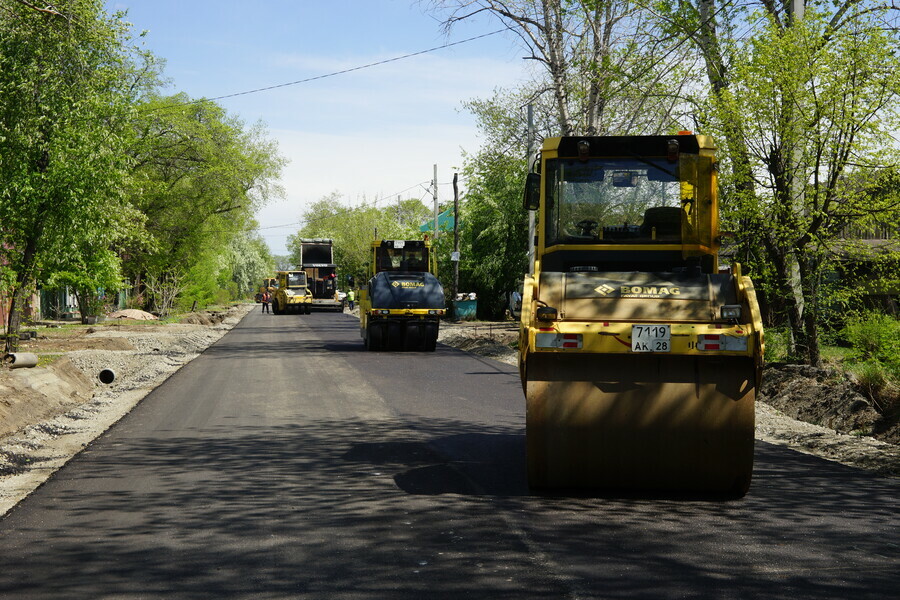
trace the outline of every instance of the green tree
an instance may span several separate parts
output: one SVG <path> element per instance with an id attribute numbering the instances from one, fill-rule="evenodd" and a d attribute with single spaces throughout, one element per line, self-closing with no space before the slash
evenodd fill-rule
<path id="1" fill-rule="evenodd" d="M 8 328 L 13 333 L 18 331 L 24 290 L 44 275 L 39 271 L 48 257 L 78 255 L 81 248 L 103 248 L 107 214 L 119 214 L 125 202 L 123 193 L 129 162 L 125 147 L 125 127 L 131 114 L 134 66 L 128 47 L 128 28 L 118 15 L 110 17 L 103 9 L 102 0 L 67 0 L 42 9 L 24 2 L 6 2 L 0 12 L 0 230 L 0 248 L 15 278 Z"/>
<path id="2" fill-rule="evenodd" d="M 261 285 L 262 279 L 271 276 L 274 271 L 274 260 L 264 240 L 257 234 L 247 234 L 234 237 L 231 242 L 229 271 L 236 288 L 236 295 L 235 299 L 251 297 Z"/>
<path id="3" fill-rule="evenodd" d="M 698 0 L 674 5 L 657 4 L 657 9 L 695 43 L 704 61 L 711 92 L 700 120 L 724 143 L 723 198 L 726 220 L 740 233 L 744 256 L 759 269 L 770 298 L 779 298 L 792 334 L 793 354 L 814 365 L 819 362 L 819 328 L 822 318 L 822 276 L 831 270 L 837 239 L 853 223 L 874 219 L 897 222 L 897 198 L 866 191 L 900 164 L 892 133 L 897 130 L 900 58 L 897 31 L 888 21 L 893 11 L 880 3 L 852 0 L 830 3 L 810 3 L 803 15 L 793 13 L 787 3 L 764 2 L 761 10 L 743 22 L 743 41 L 735 36 L 735 21 L 748 13 L 710 0 Z"/>
<path id="4" fill-rule="evenodd" d="M 122 283 L 119 257 L 111 250 L 101 246 L 79 254 L 77 258 L 68 257 L 65 266 L 60 265 L 53 269 L 47 279 L 46 284 L 49 288 L 71 288 L 74 292 L 83 323 L 87 322 L 88 317 L 100 315 L 106 300 L 106 295 L 121 288 Z"/>
<path id="5" fill-rule="evenodd" d="M 222 274 L 233 264 L 233 247 L 255 224 L 252 214 L 270 199 L 284 194 L 276 183 L 285 161 L 278 153 L 275 142 L 267 138 L 262 123 L 249 128 L 216 104 L 208 101 L 193 101 L 182 93 L 171 97 L 149 97 L 141 104 L 135 124 L 135 142 L 132 152 L 135 165 L 130 193 L 132 205 L 147 217 L 148 241 L 140 240 L 138 247 L 130 248 L 125 261 L 126 272 L 138 289 L 148 276 L 183 280 L 184 296 L 182 304 L 215 302 L 219 285 L 228 285 L 235 273 Z M 248 284 L 238 283 L 238 290 Z"/>
<path id="6" fill-rule="evenodd" d="M 527 270 L 528 215 L 522 208 L 522 185 L 526 172 L 526 160 L 484 148 L 475 158 L 468 160 L 462 174 L 467 177 L 468 187 L 461 219 L 463 224 L 460 268 L 462 290 L 475 291 L 479 299 L 478 309 L 481 316 L 489 318 L 502 318 L 506 304 L 506 293 L 517 289 Z"/>

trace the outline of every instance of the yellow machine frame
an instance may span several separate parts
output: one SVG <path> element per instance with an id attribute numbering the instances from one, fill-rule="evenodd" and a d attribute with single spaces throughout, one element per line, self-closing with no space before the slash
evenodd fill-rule
<path id="1" fill-rule="evenodd" d="M 734 264 L 730 277 L 719 273 L 717 253 L 720 247 L 715 149 L 710 137 L 693 135 L 650 138 L 551 138 L 544 141 L 537 173 L 530 174 L 526 189 L 526 207 L 539 210 L 533 275 L 525 277 L 520 328 L 519 367 L 526 398 L 526 440 L 529 483 L 533 486 L 679 490 L 747 493 L 753 462 L 754 402 L 763 360 L 763 327 L 752 282 Z M 549 162 L 559 158 L 578 168 L 579 162 L 599 157 L 645 160 L 633 148 L 650 149 L 653 158 L 669 166 L 681 187 L 681 229 L 668 241 L 653 227 L 647 242 L 611 239 L 588 223 L 584 243 L 552 243 L 547 234 L 553 216 L 548 208 Z M 699 277 L 691 286 L 710 285 L 709 299 L 688 301 L 678 286 L 688 275 L 660 273 L 640 265 L 657 257 L 675 264 L 693 265 Z M 632 334 L 654 325 L 669 334 L 660 351 L 635 351 Z M 734 298 L 734 306 L 715 306 L 716 294 Z M 724 318 L 726 309 L 742 317 Z M 589 266 L 568 266 L 583 259 Z"/>

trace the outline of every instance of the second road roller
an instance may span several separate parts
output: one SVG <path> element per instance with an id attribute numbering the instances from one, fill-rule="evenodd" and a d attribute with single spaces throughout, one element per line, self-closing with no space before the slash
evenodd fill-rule
<path id="1" fill-rule="evenodd" d="M 762 371 L 763 329 L 753 284 L 737 264 L 720 268 L 716 154 L 711 137 L 684 133 L 671 136 L 565 137 L 546 139 L 526 181 L 525 208 L 538 211 L 533 273 L 525 278 L 519 340 L 519 369 L 526 397 L 526 443 L 528 480 L 531 487 L 706 492 L 743 496 L 750 487 L 754 447 L 754 405 Z"/>
<path id="2" fill-rule="evenodd" d="M 443 287 L 436 276 L 436 262 L 429 240 L 377 240 L 372 242 L 372 261 L 370 265 L 370 278 L 367 286 L 359 291 L 360 333 L 368 350 L 414 350 L 435 351 L 438 336 L 440 319 L 446 313 Z"/>

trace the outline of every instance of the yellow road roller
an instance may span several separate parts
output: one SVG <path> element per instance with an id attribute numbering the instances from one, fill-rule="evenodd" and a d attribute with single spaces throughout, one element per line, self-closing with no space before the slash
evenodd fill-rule
<path id="1" fill-rule="evenodd" d="M 262 287 L 259 291 L 267 291 L 273 296 L 278 287 L 278 279 L 275 277 L 268 277 L 263 279 L 263 283 Z"/>
<path id="2" fill-rule="evenodd" d="M 446 312 L 443 287 L 435 275 L 437 271 L 436 260 L 429 240 L 377 240 L 372 242 L 372 259 L 369 270 L 370 278 L 366 287 L 359 291 L 358 299 L 360 312 L 360 333 L 368 350 L 414 350 L 435 351 L 439 331 L 440 319 Z"/>
<path id="3" fill-rule="evenodd" d="M 567 137 L 547 138 L 526 180 L 525 208 L 538 211 L 533 274 L 525 278 L 520 327 L 519 368 L 526 399 L 527 478 L 531 487 L 726 493 L 742 497 L 750 487 L 754 444 L 754 404 L 763 366 L 763 328 L 753 285 L 736 264 L 720 269 L 715 145 L 711 137 L 686 133 L 672 136 Z"/>
<path id="4" fill-rule="evenodd" d="M 277 271 L 276 276 L 276 288 L 272 300 L 272 312 L 277 315 L 292 313 L 299 314 L 310 314 L 312 303 L 312 296 L 309 292 L 307 284 L 307 275 L 305 271 L 297 270 L 293 271 Z"/>

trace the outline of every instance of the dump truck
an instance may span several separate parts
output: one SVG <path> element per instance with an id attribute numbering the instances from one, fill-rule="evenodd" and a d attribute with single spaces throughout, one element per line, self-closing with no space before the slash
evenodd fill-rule
<path id="1" fill-rule="evenodd" d="M 343 310 L 343 304 L 339 297 L 336 284 L 337 278 L 337 268 L 333 256 L 333 240 L 321 238 L 307 238 L 300 240 L 300 261 L 299 268 L 307 273 L 307 281 L 312 300 L 312 308 L 319 310 Z"/>
<path id="2" fill-rule="evenodd" d="M 562 137 L 546 139 L 526 181 L 525 208 L 538 211 L 533 273 L 525 278 L 519 338 L 519 370 L 526 398 L 526 460 L 529 485 L 538 488 L 584 488 L 624 490 L 707 492 L 743 496 L 750 487 L 754 445 L 754 404 L 763 368 L 763 326 L 752 281 L 741 273 L 740 264 L 720 268 L 715 145 L 710 137 L 685 133 L 671 136 L 607 137 Z"/>
<path id="3" fill-rule="evenodd" d="M 414 350 L 435 351 L 438 336 L 440 319 L 446 312 L 443 287 L 436 276 L 436 262 L 429 240 L 377 240 L 372 242 L 372 258 L 369 269 L 370 278 L 366 287 L 359 290 L 358 299 L 360 314 L 360 333 L 368 350 Z"/>
<path id="4" fill-rule="evenodd" d="M 272 312 L 277 315 L 292 313 L 297 314 L 309 314 L 312 304 L 312 299 L 307 286 L 307 275 L 305 271 L 299 270 L 281 271 L 276 273 L 276 288 L 272 298 Z"/>

